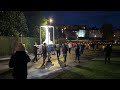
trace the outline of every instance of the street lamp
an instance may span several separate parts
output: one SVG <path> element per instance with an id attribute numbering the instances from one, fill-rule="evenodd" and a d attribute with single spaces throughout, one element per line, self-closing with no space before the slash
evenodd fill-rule
<path id="1" fill-rule="evenodd" d="M 51 23 L 54 21 L 50 18 L 49 21 L 51 26 Z"/>
<path id="2" fill-rule="evenodd" d="M 62 32 L 63 34 L 63 30 L 62 28 Z"/>
<path id="3" fill-rule="evenodd" d="M 49 52 L 48 61 L 46 62 L 51 62 L 51 59 L 50 61 L 51 57 Z M 51 18 L 49 19 L 50 25 L 51 27 L 51 24 L 53 21 Z M 49 29 L 49 25 L 48 28 L 48 30 L 50 33 Z M 49 37 L 50 39 L 50 36 Z M 49 40 L 48 39 L 48 41 L 49 41 Z M 53 41 L 53 43 L 54 43 L 54 42 Z"/>
<path id="4" fill-rule="evenodd" d="M 94 37 L 96 38 L 96 34 Z"/>
<path id="5" fill-rule="evenodd" d="M 62 30 L 62 39 L 63 37 L 63 28 Z"/>
<path id="6" fill-rule="evenodd" d="M 94 36 L 95 38 L 95 42 L 96 40 L 96 35 Z"/>

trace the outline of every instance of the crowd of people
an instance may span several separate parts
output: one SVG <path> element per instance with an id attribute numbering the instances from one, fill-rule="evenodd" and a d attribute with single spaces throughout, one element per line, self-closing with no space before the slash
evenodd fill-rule
<path id="1" fill-rule="evenodd" d="M 61 54 L 61 52 L 62 52 L 64 60 L 63 59 L 64 65 L 66 68 L 67 55 L 68 53 L 71 54 L 71 49 L 74 49 L 75 56 L 75 60 L 73 61 L 81 63 L 80 62 L 80 58 L 81 54 L 84 54 L 84 50 L 87 49 L 93 48 L 91 49 L 95 50 L 98 49 L 99 44 L 93 44 L 95 43 L 89 44 L 90 43 L 86 44 L 81 42 L 77 43 L 70 43 L 72 42 L 62 44 L 48 45 L 47 46 L 45 42 L 43 45 L 37 45 L 37 44 L 35 41 L 33 48 L 34 59 L 32 60 L 30 60 L 30 58 L 26 52 L 26 50 L 25 46 L 21 43 L 18 44 L 13 55 L 12 55 L 10 60 L 9 63 L 9 67 L 14 69 L 12 74 L 15 80 L 16 79 L 26 79 L 27 77 L 27 63 L 31 61 L 33 62 L 37 62 L 38 61 L 38 57 L 41 56 L 43 58 L 43 62 L 41 66 L 41 67 L 45 66 L 46 59 L 48 59 L 48 62 L 51 62 L 51 55 L 56 55 L 56 56 L 59 62 L 59 58 Z M 108 44 L 105 48 L 104 50 L 105 54 L 105 65 L 107 61 L 108 58 L 108 63 L 110 63 L 110 57 L 112 50 L 111 46 Z"/>

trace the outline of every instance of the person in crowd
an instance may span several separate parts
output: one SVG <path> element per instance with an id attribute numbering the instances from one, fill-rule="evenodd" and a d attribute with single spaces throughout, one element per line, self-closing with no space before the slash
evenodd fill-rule
<path id="1" fill-rule="evenodd" d="M 57 57 L 59 61 L 60 53 L 60 45 L 58 44 L 56 44 L 56 47 Z"/>
<path id="2" fill-rule="evenodd" d="M 48 52 L 48 62 L 52 62 L 51 61 L 50 58 L 51 60 L 51 56 L 52 46 L 50 45 L 48 45 L 48 50 L 47 48 Z"/>
<path id="3" fill-rule="evenodd" d="M 76 63 L 76 58 L 80 64 L 79 55 L 80 57 L 80 48 L 78 44 L 77 45 L 75 49 L 75 53 L 76 57 L 75 56 L 75 61 Z"/>
<path id="4" fill-rule="evenodd" d="M 39 54 L 42 58 L 42 45 L 43 47 L 42 43 L 40 46 L 39 44 Z"/>
<path id="5" fill-rule="evenodd" d="M 81 45 L 80 50 L 81 54 L 83 54 L 85 46 L 85 44 L 81 43 L 80 47 Z"/>
<path id="6" fill-rule="evenodd" d="M 54 44 L 53 47 L 53 55 L 56 55 L 55 50 L 56 52 L 56 44 Z"/>
<path id="7" fill-rule="evenodd" d="M 68 44 L 69 52 L 70 54 L 71 52 L 72 44 L 70 43 Z"/>
<path id="8" fill-rule="evenodd" d="M 62 48 L 63 55 L 64 59 L 64 65 L 66 68 L 66 64 L 67 54 L 68 48 L 66 44 L 64 44 Z"/>
<path id="9" fill-rule="evenodd" d="M 45 66 L 45 61 L 47 57 L 47 52 L 48 52 L 47 48 L 46 43 L 44 43 L 42 49 L 43 61 L 43 65 L 42 63 L 41 67 L 44 66 Z"/>
<path id="10" fill-rule="evenodd" d="M 9 63 L 9 67 L 12 68 L 13 68 L 12 75 L 14 79 L 27 79 L 27 73 L 28 75 L 27 70 L 27 63 L 30 62 L 30 58 L 27 54 L 25 50 L 25 48 L 23 44 L 22 43 L 18 43 L 18 44 L 13 55 L 11 57 Z"/>
<path id="11" fill-rule="evenodd" d="M 105 58 L 105 65 L 107 61 L 108 58 L 108 62 L 110 65 L 110 59 L 112 50 L 112 46 L 111 48 L 110 44 L 106 44 L 108 45 L 104 48 Z"/>
<path id="12" fill-rule="evenodd" d="M 38 49 L 37 44 L 38 43 L 34 42 L 33 50 L 34 56 L 33 62 L 37 61 L 35 62 L 39 61 L 37 60 L 37 56 L 38 52 L 37 52 L 39 48 Z"/>

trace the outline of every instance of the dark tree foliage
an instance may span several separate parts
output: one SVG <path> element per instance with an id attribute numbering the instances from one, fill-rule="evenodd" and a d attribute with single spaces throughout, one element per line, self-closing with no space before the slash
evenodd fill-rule
<path id="1" fill-rule="evenodd" d="M 24 15 L 21 11 L 0 11 L 0 36 L 19 36 L 21 34 L 25 36 L 29 35 L 28 34 L 28 28 L 26 23 L 26 19 Z"/>
<path id="2" fill-rule="evenodd" d="M 100 29 L 101 32 L 104 40 L 112 40 L 113 36 L 113 25 L 111 24 L 103 24 L 101 28 Z"/>

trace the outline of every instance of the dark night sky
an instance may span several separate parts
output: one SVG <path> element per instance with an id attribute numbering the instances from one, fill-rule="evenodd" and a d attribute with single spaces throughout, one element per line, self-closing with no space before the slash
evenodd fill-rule
<path id="1" fill-rule="evenodd" d="M 108 22 L 113 24 L 115 26 L 120 26 L 120 11 L 25 11 L 24 13 L 27 18 L 27 19 L 29 23 L 30 27 L 33 27 L 30 25 L 33 25 L 38 24 L 40 20 L 40 16 L 45 16 L 47 18 L 51 18 L 49 17 L 53 18 L 54 21 L 53 24 L 56 23 L 54 24 L 59 24 L 72 25 L 70 24 L 74 25 L 87 24 L 85 25 L 93 26 L 95 25 L 99 27 L 104 23 Z"/>

